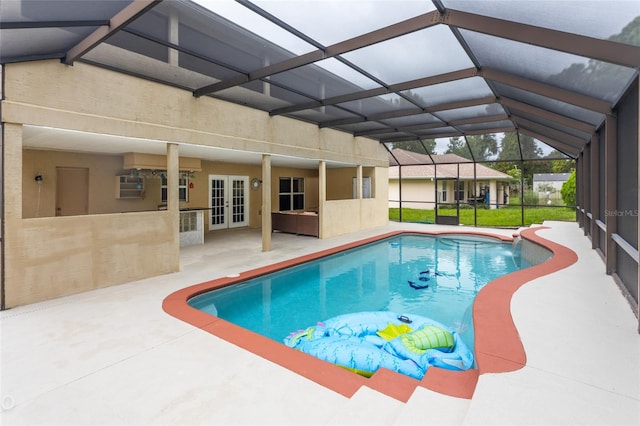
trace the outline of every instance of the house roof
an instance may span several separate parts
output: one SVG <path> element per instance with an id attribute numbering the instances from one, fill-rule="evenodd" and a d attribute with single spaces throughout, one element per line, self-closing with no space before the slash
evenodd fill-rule
<path id="1" fill-rule="evenodd" d="M 403 179 L 430 179 L 436 177 L 439 179 L 451 178 L 452 179 L 473 180 L 474 178 L 478 180 L 512 180 L 511 176 L 493 169 L 482 164 L 470 162 L 471 161 L 455 154 L 427 155 L 396 148 L 392 152 L 393 156 L 401 161 L 402 167 L 401 173 Z M 400 166 L 389 166 L 389 179 L 398 179 L 400 172 Z"/>
<path id="2" fill-rule="evenodd" d="M 80 61 L 184 89 L 186 96 L 210 96 L 263 110 L 272 116 L 281 115 L 387 143 L 517 131 L 576 159 L 639 73 L 640 47 L 636 36 L 640 22 L 640 1 L 496 1 L 438 0 L 415 2 L 346 0 L 305 2 L 181 0 L 46 1 L 16 0 L 0 2 L 0 64 L 56 58 L 68 66 Z"/>

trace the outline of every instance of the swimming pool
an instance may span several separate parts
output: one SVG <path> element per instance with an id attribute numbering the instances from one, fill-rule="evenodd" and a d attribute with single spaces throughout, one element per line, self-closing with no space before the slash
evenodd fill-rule
<path id="1" fill-rule="evenodd" d="M 367 311 L 388 311 L 419 315 L 433 319 L 457 331 L 468 346 L 473 349 L 474 340 L 471 310 L 475 296 L 487 283 L 502 275 L 530 266 L 509 243 L 496 238 L 482 236 L 403 234 L 368 244 L 248 280 L 242 283 L 205 293 L 192 298 L 188 302 L 190 306 L 280 342 L 291 332 L 342 314 Z"/>
<path id="2" fill-rule="evenodd" d="M 494 233 L 478 231 L 394 231 L 347 243 L 230 275 L 191 285 L 172 292 L 162 301 L 162 309 L 168 314 L 202 331 L 282 367 L 349 398 L 364 386 L 403 402 L 408 400 L 418 386 L 451 396 L 468 399 L 472 398 L 479 376 L 486 373 L 502 373 L 515 371 L 526 365 L 526 354 L 510 312 L 511 300 L 514 293 L 529 281 L 560 270 L 574 264 L 578 259 L 574 251 L 539 236 L 535 232 L 546 227 L 533 227 L 517 233 L 522 242 L 522 256 L 530 260 L 533 266 L 516 271 L 493 280 L 479 291 L 473 306 L 473 316 L 475 336 L 475 358 L 478 368 L 465 371 L 453 371 L 437 368 L 429 368 L 422 380 L 418 381 L 383 368 L 370 377 L 366 378 L 287 346 L 281 343 L 190 306 L 187 302 L 200 294 L 230 286 L 277 271 L 384 239 L 406 234 L 438 235 L 487 236 L 511 243 L 513 238 Z M 212 354 L 212 362 L 216 362 L 216 355 Z"/>

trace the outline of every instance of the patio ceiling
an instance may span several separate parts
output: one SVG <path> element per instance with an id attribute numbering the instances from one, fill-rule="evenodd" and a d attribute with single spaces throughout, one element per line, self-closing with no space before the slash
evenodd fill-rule
<path id="1" fill-rule="evenodd" d="M 380 141 L 388 148 L 410 141 L 518 131 L 575 159 L 639 73 L 640 59 L 640 1 L 601 0 L 517 1 L 498 0 L 368 1 L 269 1 L 111 0 L 57 1 L 18 0 L 0 3 L 0 63 L 59 58 L 65 65 L 80 61 L 179 87 L 197 96 L 211 96 L 312 123 Z"/>

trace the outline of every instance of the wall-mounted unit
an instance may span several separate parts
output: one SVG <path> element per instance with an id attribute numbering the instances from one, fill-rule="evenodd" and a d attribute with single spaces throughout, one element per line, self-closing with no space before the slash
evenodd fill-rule
<path id="1" fill-rule="evenodd" d="M 140 176 L 124 175 L 116 176 L 116 199 L 139 199 L 143 198 L 144 190 L 144 178 Z"/>

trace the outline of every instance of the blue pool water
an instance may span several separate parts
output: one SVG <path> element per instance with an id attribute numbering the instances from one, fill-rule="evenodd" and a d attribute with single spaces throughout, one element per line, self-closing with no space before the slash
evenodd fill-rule
<path id="1" fill-rule="evenodd" d="M 390 311 L 425 316 L 451 327 L 458 332 L 469 347 L 473 348 L 473 334 L 471 307 L 478 291 L 491 280 L 530 265 L 520 258 L 518 250 L 512 250 L 512 245 L 489 237 L 463 236 L 436 236 L 407 234 L 372 243 L 269 274 L 238 284 L 199 295 L 189 300 L 191 306 L 280 342 L 292 331 L 306 328 L 316 323 L 341 314 L 365 311 Z"/>

